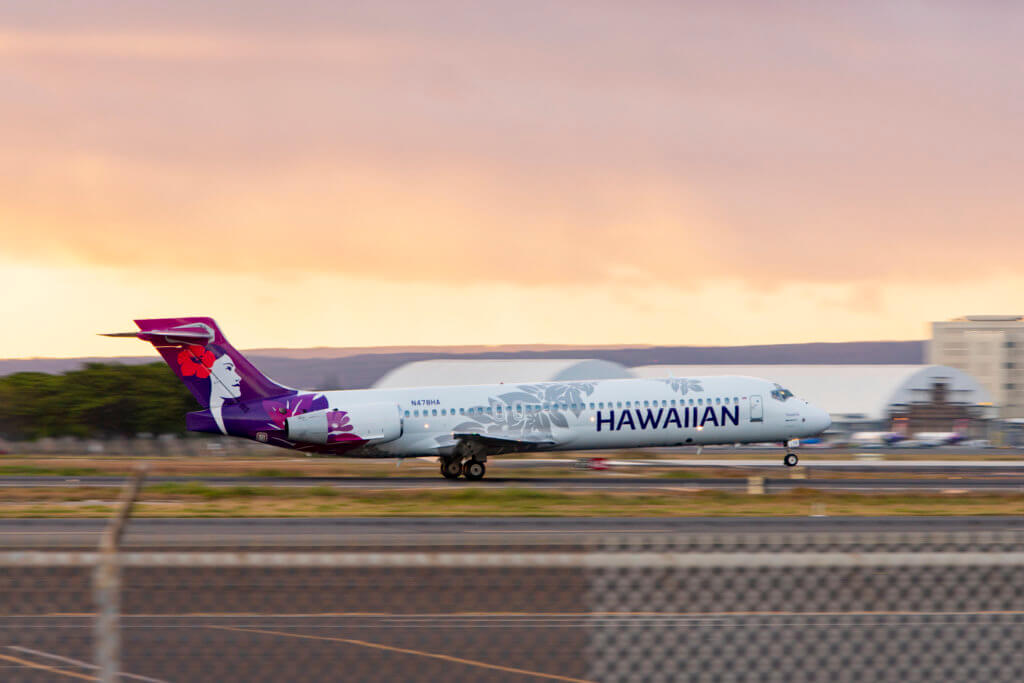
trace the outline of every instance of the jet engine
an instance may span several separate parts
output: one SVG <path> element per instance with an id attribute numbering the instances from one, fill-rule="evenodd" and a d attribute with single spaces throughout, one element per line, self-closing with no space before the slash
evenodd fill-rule
<path id="1" fill-rule="evenodd" d="M 326 409 L 288 417 L 285 424 L 286 438 L 297 442 L 326 445 L 331 444 L 341 444 L 348 441 L 363 441 L 378 444 L 398 439 L 403 434 L 403 422 L 398 404 L 379 403 L 358 405 L 344 409 Z"/>

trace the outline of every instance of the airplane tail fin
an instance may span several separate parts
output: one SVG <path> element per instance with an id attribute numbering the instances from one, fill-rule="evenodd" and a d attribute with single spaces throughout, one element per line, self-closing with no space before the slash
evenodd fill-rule
<path id="1" fill-rule="evenodd" d="M 209 407 L 213 398 L 245 400 L 275 397 L 294 391 L 277 383 L 265 376 L 228 342 L 214 320 L 208 317 L 182 317 L 178 318 L 141 319 L 134 320 L 139 332 L 110 333 L 103 336 L 124 337 L 136 337 L 152 344 L 179 378 L 185 383 L 197 400 L 204 408 Z"/>

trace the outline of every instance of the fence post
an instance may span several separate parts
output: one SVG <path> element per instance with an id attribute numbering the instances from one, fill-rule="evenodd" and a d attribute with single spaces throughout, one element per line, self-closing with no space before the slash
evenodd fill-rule
<path id="1" fill-rule="evenodd" d="M 119 508 L 101 535 L 98 560 L 94 577 L 94 595 L 97 606 L 96 637 L 96 661 L 99 671 L 99 680 L 105 683 L 117 683 L 120 669 L 120 638 L 119 627 L 120 595 L 120 578 L 117 554 L 124 528 L 145 477 L 146 464 L 137 466 L 134 477 L 126 482 L 121 494 Z"/>

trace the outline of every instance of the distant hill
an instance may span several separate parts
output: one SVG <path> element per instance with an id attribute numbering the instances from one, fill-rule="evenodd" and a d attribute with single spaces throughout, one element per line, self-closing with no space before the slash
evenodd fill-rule
<path id="1" fill-rule="evenodd" d="M 472 359 L 596 358 L 620 363 L 628 367 L 657 364 L 920 364 L 924 362 L 924 341 L 884 341 L 871 342 L 816 343 L 727 347 L 655 346 L 556 346 L 392 347 L 372 348 L 256 349 L 245 352 L 257 367 L 273 378 L 287 385 L 300 388 L 367 388 L 392 369 L 409 362 L 441 358 Z M 136 364 L 153 362 L 160 359 L 155 355 L 148 357 L 131 357 L 0 360 L 0 376 L 25 371 L 56 373 L 76 369 L 89 362 Z"/>

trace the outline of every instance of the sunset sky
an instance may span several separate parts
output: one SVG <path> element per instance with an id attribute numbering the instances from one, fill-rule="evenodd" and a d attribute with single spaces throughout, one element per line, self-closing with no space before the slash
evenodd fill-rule
<path id="1" fill-rule="evenodd" d="M 0 8 L 0 286 L 0 357 L 150 354 L 139 342 L 95 337 L 96 332 L 128 330 L 134 317 L 212 315 L 239 347 L 540 343 L 734 344 L 926 338 L 928 322 L 970 313 L 1024 313 L 1024 4 L 1007 2 L 766 3 L 762 2 L 337 2 L 38 2 Z"/>

